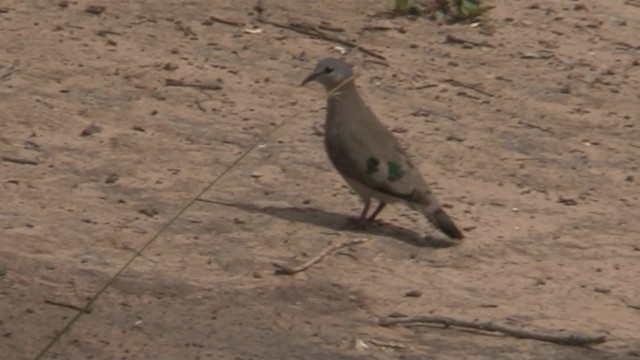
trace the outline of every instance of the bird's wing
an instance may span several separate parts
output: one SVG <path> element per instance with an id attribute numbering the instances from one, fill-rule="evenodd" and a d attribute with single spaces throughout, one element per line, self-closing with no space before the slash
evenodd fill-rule
<path id="1" fill-rule="evenodd" d="M 357 181 L 372 189 L 410 202 L 421 203 L 428 201 L 428 197 L 431 192 L 425 181 L 395 137 L 386 129 L 372 132 L 370 127 L 366 137 L 356 131 L 348 134 L 341 134 L 340 139 L 333 144 L 328 144 L 330 155 L 339 171 L 345 176 Z M 332 151 L 335 156 L 331 156 Z"/>

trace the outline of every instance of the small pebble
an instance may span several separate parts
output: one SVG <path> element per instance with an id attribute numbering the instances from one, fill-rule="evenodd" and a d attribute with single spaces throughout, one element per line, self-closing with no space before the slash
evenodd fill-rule
<path id="1" fill-rule="evenodd" d="M 422 293 L 421 291 L 417 290 L 412 290 L 405 293 L 405 297 L 414 297 L 416 298 L 421 297 Z"/>

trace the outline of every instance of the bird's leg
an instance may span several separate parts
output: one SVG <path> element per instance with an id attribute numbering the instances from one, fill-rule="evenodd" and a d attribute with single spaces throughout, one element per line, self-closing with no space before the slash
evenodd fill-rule
<path id="1" fill-rule="evenodd" d="M 359 220 L 359 222 L 363 222 L 362 223 L 366 222 L 367 218 L 367 214 L 369 210 L 371 202 L 372 201 L 368 198 L 363 200 L 364 202 L 364 207 L 361 213 Z"/>
<path id="2" fill-rule="evenodd" d="M 385 208 L 386 204 L 385 202 L 381 201 L 380 202 L 378 206 L 374 211 L 371 216 L 366 220 L 369 222 L 374 222 L 377 215 Z"/>
<path id="3" fill-rule="evenodd" d="M 365 228 L 367 224 L 367 214 L 369 210 L 371 202 L 370 198 L 363 198 L 364 206 L 363 210 L 358 218 L 350 217 L 349 217 L 347 222 L 349 226 L 359 228 Z"/>

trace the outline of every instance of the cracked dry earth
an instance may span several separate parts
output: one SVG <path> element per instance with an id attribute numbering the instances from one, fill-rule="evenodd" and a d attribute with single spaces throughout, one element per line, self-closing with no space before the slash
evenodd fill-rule
<path id="1" fill-rule="evenodd" d="M 347 39 L 385 57 L 387 63 L 353 49 L 345 57 L 356 66 L 360 90 L 376 114 L 397 134 L 467 237 L 460 245 L 438 249 L 419 239 L 438 235 L 420 216 L 401 206 L 388 207 L 380 217 L 385 224 L 360 233 L 343 229 L 345 217 L 359 212 L 360 204 L 329 164 L 322 146 L 323 94 L 319 86 L 296 87 L 321 58 L 338 55 L 334 44 L 258 21 L 254 1 L 6 1 L 0 12 L 0 232 L 0 355 L 7 359 L 129 359 L 640 359 L 640 226 L 638 158 L 640 148 L 640 8 L 636 1 L 487 1 L 496 8 L 484 15 L 480 25 L 439 25 L 429 19 L 386 16 L 388 1 L 262 1 L 262 18 L 282 24 L 323 25 L 325 33 Z M 579 348 L 451 328 L 377 326 L 378 319 L 391 313 L 444 315 L 469 320 L 493 320 L 527 328 L 562 329 L 608 336 L 605 344 Z M 364 236 L 371 241 L 338 252 L 301 274 L 274 277 L 272 262 L 303 263 L 330 243 Z M 195 203 L 155 239 L 113 282 L 108 282 L 174 215 L 214 179 L 228 170 L 222 178 Z M 85 307 L 107 283 L 106 289 L 62 336 L 55 338 L 79 312 L 46 301 Z M 212 89 L 165 85 L 167 79 L 211 85 Z M 266 141 L 229 170 L 237 159 L 263 137 Z M 472 41 L 467 43 L 445 42 L 447 34 Z M 236 25 L 209 20 L 211 14 Z"/>

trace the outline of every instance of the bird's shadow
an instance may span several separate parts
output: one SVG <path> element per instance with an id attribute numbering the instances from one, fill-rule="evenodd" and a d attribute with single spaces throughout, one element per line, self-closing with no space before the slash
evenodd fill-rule
<path id="1" fill-rule="evenodd" d="M 200 199 L 200 201 L 204 202 L 233 207 L 250 212 L 256 212 L 265 214 L 289 221 L 311 224 L 317 226 L 339 231 L 347 231 L 382 236 L 391 237 L 417 247 L 443 248 L 456 245 L 451 241 L 425 236 L 421 236 L 417 233 L 411 230 L 395 225 L 387 223 L 378 223 L 372 224 L 363 229 L 347 226 L 347 217 L 344 215 L 310 207 L 303 208 L 289 207 L 277 207 L 271 206 L 261 207 L 253 204 L 241 203 L 231 203 L 219 201 Z"/>

